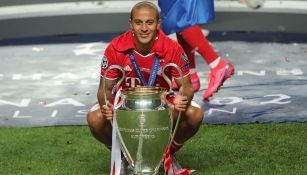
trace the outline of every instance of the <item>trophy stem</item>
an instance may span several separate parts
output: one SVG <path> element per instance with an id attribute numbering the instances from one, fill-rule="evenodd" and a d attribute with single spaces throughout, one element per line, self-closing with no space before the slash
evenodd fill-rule
<path id="1" fill-rule="evenodd" d="M 140 125 L 140 135 L 138 145 L 137 152 L 136 161 L 137 159 L 135 167 L 136 172 L 142 172 L 142 162 L 143 156 L 142 158 L 143 152 L 143 140 L 144 138 L 142 137 L 143 133 L 144 126 L 142 125 Z M 144 118 L 144 114 L 142 113 L 140 117 L 143 118 Z"/>

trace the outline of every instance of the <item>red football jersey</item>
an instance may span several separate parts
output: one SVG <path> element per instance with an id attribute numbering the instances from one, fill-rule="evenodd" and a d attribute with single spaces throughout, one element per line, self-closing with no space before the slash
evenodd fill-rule
<path id="1" fill-rule="evenodd" d="M 136 61 L 147 83 L 151 72 L 154 61 L 155 56 L 158 56 L 160 60 L 159 67 L 154 86 L 164 87 L 169 89 L 169 87 L 162 75 L 162 69 L 165 65 L 169 63 L 173 63 L 177 65 L 182 72 L 183 76 L 189 75 L 189 64 L 188 59 L 185 54 L 183 50 L 179 44 L 166 36 L 163 32 L 159 30 L 154 44 L 150 52 L 146 56 L 142 55 L 135 50 L 135 46 L 133 40 L 133 35 L 131 30 L 127 32 L 114 39 L 108 46 L 104 54 L 101 65 L 101 75 L 104 76 L 105 72 L 109 66 L 113 65 L 117 65 L 121 66 L 124 70 L 126 75 L 122 86 L 127 87 L 132 87 L 143 86 L 140 80 L 135 71 L 130 59 L 130 52 L 133 52 Z M 180 78 L 180 74 L 178 72 L 174 67 L 170 66 L 163 71 L 170 79 L 170 81 L 172 77 Z M 111 69 L 106 76 L 107 79 L 117 79 L 122 76 L 120 72 L 116 69 Z"/>

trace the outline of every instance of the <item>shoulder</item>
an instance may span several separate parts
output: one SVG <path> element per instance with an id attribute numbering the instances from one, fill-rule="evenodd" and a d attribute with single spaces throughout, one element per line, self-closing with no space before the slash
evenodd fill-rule
<path id="1" fill-rule="evenodd" d="M 126 32 L 122 34 L 113 39 L 107 46 L 104 52 L 104 58 L 105 56 L 108 60 L 112 60 L 114 61 L 121 58 L 125 55 L 125 51 L 126 51 L 128 47 L 127 46 L 127 32 Z"/>
<path id="2" fill-rule="evenodd" d="M 164 43 L 165 43 L 165 46 L 172 46 L 177 47 L 181 45 L 177 44 L 179 43 L 169 37 L 165 34 L 164 34 L 162 30 L 159 30 L 159 32 L 158 36 L 160 40 Z"/>
<path id="3" fill-rule="evenodd" d="M 114 51 L 123 52 L 128 50 L 134 47 L 133 40 L 133 36 L 131 31 L 130 30 L 126 32 L 113 39 L 110 43 L 108 47 L 109 49 L 109 47 L 114 49 Z"/>
<path id="4" fill-rule="evenodd" d="M 161 56 L 164 55 L 171 54 L 169 53 L 174 54 L 179 52 L 181 54 L 183 51 L 182 47 L 180 46 L 178 42 L 172 39 L 166 35 L 160 30 L 159 32 L 157 46 L 157 51 L 160 52 Z"/>

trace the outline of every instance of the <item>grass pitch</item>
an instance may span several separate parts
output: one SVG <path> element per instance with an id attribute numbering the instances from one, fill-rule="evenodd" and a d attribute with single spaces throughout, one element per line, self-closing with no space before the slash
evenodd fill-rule
<path id="1" fill-rule="evenodd" d="M 279 124 L 255 124 L 233 125 L 203 125 L 198 132 L 177 154 L 177 158 L 184 167 L 189 167 L 197 170 L 197 174 L 212 175 L 235 175 L 239 174 L 246 175 L 307 175 L 307 123 L 281 123 Z M 92 137 L 87 126 L 67 126 L 63 127 L 21 128 L 0 128 L 0 174 L 7 175 L 107 175 L 110 171 L 110 152 Z"/>

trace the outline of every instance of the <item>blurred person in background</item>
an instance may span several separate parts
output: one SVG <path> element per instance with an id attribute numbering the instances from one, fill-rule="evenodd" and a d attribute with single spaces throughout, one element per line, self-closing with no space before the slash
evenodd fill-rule
<path id="1" fill-rule="evenodd" d="M 203 24 L 208 22 L 214 18 L 214 0 L 159 0 L 158 3 L 161 10 L 162 22 L 162 28 L 165 34 L 170 35 L 168 34 L 176 33 L 178 43 L 182 46 L 188 58 L 190 63 L 191 75 L 191 79 L 194 91 L 198 91 L 200 87 L 200 81 L 196 70 L 195 57 L 196 50 L 203 58 L 210 67 L 210 71 L 207 88 L 203 95 L 203 100 L 208 100 L 222 85 L 224 81 L 231 77 L 234 72 L 234 66 L 225 59 L 220 56 L 214 51 L 206 37 L 203 33 L 199 25 Z M 177 88 L 175 81 L 173 81 L 173 89 Z"/>

